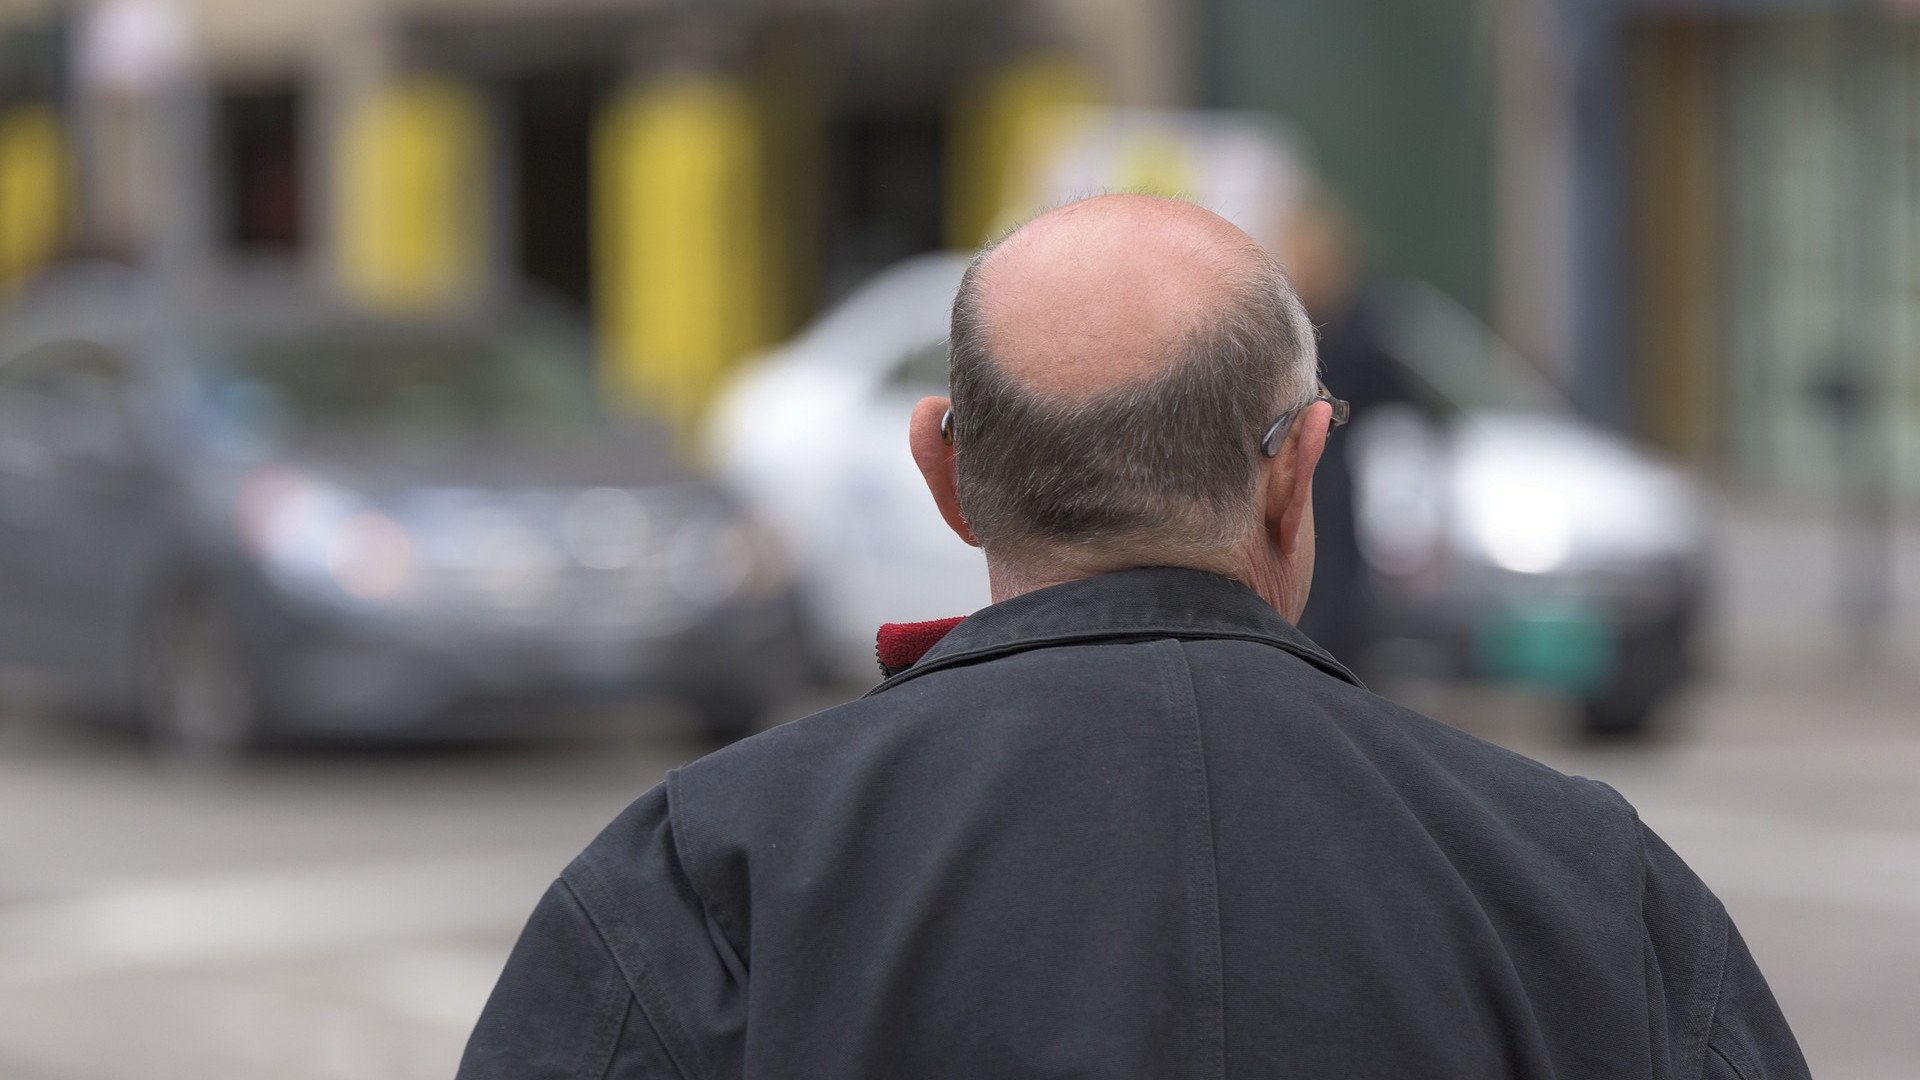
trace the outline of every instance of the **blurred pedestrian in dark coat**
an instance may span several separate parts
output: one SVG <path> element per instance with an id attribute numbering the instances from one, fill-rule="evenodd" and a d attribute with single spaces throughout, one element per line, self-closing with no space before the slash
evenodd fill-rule
<path id="1" fill-rule="evenodd" d="M 959 622 L 895 628 L 880 643 L 890 676 L 866 698 L 781 727 L 672 772 L 585 849 L 536 908 L 467 1047 L 465 1080 L 578 1077 L 979 1078 L 1803 1078 L 1806 1067 L 1756 965 L 1715 897 L 1609 787 L 1559 774 L 1376 698 L 1292 625 L 1305 603 L 1314 557 L 1310 480 L 1339 407 L 1316 387 L 1311 325 L 1271 258 L 1220 218 L 1170 200 L 1115 195 L 1068 205 L 1028 224 L 974 263 L 955 302 L 951 399 L 926 398 L 912 416 L 910 446 L 943 517 L 985 551 L 996 603 Z"/>
<path id="2" fill-rule="evenodd" d="M 1349 402 L 1354 419 L 1363 420 L 1389 404 L 1421 405 L 1403 367 L 1388 352 L 1380 325 L 1379 301 L 1371 287 L 1359 232 L 1343 207 L 1328 192 L 1314 191 L 1290 214 L 1280 258 L 1320 333 L 1319 350 L 1326 384 L 1332 393 Z M 1353 440 L 1332 439 L 1315 475 L 1313 497 L 1317 548 L 1313 595 L 1300 621 L 1300 629 L 1346 664 L 1360 664 L 1373 635 L 1374 622 L 1357 512 Z"/>

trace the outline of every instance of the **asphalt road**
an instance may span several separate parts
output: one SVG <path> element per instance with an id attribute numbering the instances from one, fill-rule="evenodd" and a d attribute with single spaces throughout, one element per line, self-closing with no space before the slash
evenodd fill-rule
<path id="1" fill-rule="evenodd" d="M 0 1078 L 7 1080 L 400 1080 L 450 1076 L 466 1034 L 526 913 L 558 869 L 624 804 L 701 749 L 662 717 L 637 717 L 630 735 L 610 740 L 448 752 L 282 756 L 214 776 L 160 768 L 127 742 L 87 735 L 28 714 L 0 724 Z M 1719 627 L 1720 673 L 1668 715 L 1664 737 L 1646 746 L 1586 746 L 1567 735 L 1571 721 L 1553 702 L 1512 694 L 1400 690 L 1430 711 L 1563 769 L 1614 783 L 1723 896 L 1793 1020 L 1817 1075 L 1832 1080 L 1890 1080 L 1920 1073 L 1920 789 L 1920 649 L 1894 634 L 1876 662 L 1856 659 L 1812 614 L 1820 591 L 1795 570 L 1808 538 L 1772 538 L 1766 521 L 1744 524 L 1729 560 Z"/>

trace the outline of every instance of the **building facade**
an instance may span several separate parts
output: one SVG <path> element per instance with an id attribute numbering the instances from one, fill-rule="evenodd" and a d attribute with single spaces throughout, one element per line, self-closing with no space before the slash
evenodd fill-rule
<path id="1" fill-rule="evenodd" d="M 644 0 L 353 0 L 267 5 L 229 0 L 106 0 L 82 5 L 14 0 L 0 6 L 0 285 L 18 281 L 58 252 L 105 256 L 191 273 L 264 259 L 299 262 L 343 293 L 372 306 L 419 308 L 467 302 L 506 283 L 530 286 L 595 313 L 612 388 L 671 415 L 691 418 L 728 364 L 795 328 L 865 276 L 910 253 L 979 242 L 1020 120 L 1051 104 L 1089 100 L 1171 105 L 1187 100 L 1187 15 L 1178 0 L 753 0 L 723 4 Z"/>
<path id="2" fill-rule="evenodd" d="M 1479 313 L 1561 383 L 1584 412 L 1742 484 L 1795 489 L 1846 478 L 1896 489 L 1920 486 L 1920 172 L 1913 83 L 1920 78 L 1920 8 L 1891 0 L 747 0 L 353 0 L 287 5 L 220 0 L 0 0 L 0 289 L 65 250 L 188 268 L 291 259 L 366 302 L 406 307 L 458 301 L 504 282 L 526 282 L 595 314 L 617 391 L 690 416 L 731 362 L 797 327 L 864 276 L 909 253 L 979 242 L 994 219 L 1023 122 L 1053 104 L 1212 105 L 1284 116 L 1318 170 L 1364 223 L 1379 270 L 1427 278 Z"/>

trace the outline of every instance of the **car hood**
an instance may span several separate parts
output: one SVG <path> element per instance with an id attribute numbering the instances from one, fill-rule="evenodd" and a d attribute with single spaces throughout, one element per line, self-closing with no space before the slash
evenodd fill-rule
<path id="1" fill-rule="evenodd" d="M 1453 430 L 1450 484 L 1456 530 L 1479 534 L 1458 539 L 1485 543 L 1498 528 L 1529 529 L 1529 518 L 1552 517 L 1564 524 L 1572 563 L 1599 563 L 1692 555 L 1701 541 L 1700 497 L 1685 471 L 1656 460 L 1617 435 L 1572 418 L 1527 412 L 1468 412 Z"/>
<path id="2" fill-rule="evenodd" d="M 1353 434 L 1361 541 L 1371 563 L 1392 573 L 1415 572 L 1442 549 L 1521 573 L 1578 572 L 1697 557 L 1705 541 L 1700 496 L 1686 472 L 1653 459 L 1620 437 L 1570 417 L 1538 412 L 1471 411 L 1440 427 L 1408 408 L 1390 407 L 1363 417 Z"/>
<path id="3" fill-rule="evenodd" d="M 613 428 L 594 431 L 472 435 L 442 440 L 344 433 L 304 438 L 287 448 L 282 458 L 289 464 L 334 477 L 372 496 L 423 487 L 454 487 L 488 489 L 646 487 L 688 481 L 693 474 L 677 460 L 671 442 L 653 430 Z"/>

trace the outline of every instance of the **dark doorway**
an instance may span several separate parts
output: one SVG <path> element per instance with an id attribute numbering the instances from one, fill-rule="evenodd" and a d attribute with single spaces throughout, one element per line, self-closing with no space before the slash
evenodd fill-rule
<path id="1" fill-rule="evenodd" d="M 845 294 L 866 278 L 903 258 L 942 247 L 946 130 L 944 114 L 931 111 L 875 115 L 845 114 L 834 121 L 829 137 L 826 229 L 824 238 L 825 290 L 829 301 Z"/>
<path id="2" fill-rule="evenodd" d="M 293 84 L 230 88 L 220 93 L 217 106 L 218 164 L 224 187 L 221 228 L 226 242 L 234 247 L 254 251 L 290 252 L 302 245 L 304 205 L 301 152 L 301 98 Z"/>
<path id="3" fill-rule="evenodd" d="M 508 106 L 511 111 L 512 165 L 515 177 L 511 208 L 516 231 L 517 271 L 525 278 L 586 308 L 591 298 L 591 145 L 594 120 L 612 85 L 612 78 L 602 71 L 573 69 L 522 76 L 508 83 Z"/>

